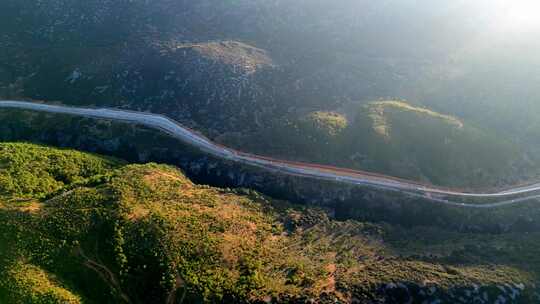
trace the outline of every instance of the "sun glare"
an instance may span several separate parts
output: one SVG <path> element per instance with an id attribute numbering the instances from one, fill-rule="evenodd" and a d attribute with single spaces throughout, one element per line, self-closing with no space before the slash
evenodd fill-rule
<path id="1" fill-rule="evenodd" d="M 509 0 L 504 2 L 500 11 L 499 12 L 498 24 L 503 30 L 516 31 L 525 31 L 540 30 L 540 0 Z"/>

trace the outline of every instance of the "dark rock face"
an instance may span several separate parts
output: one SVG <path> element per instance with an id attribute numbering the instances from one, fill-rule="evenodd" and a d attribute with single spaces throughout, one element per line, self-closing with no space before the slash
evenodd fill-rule
<path id="1" fill-rule="evenodd" d="M 449 290 L 442 290 L 434 285 L 427 284 L 395 283 L 389 283 L 379 288 L 379 293 L 388 303 L 475 303 L 479 304 L 496 303 L 516 303 L 524 298 L 524 294 L 531 293 L 531 290 L 527 290 L 523 284 L 505 285 L 487 287 L 478 285 L 455 287 Z M 533 299 L 537 295 L 530 295 Z"/>
<path id="2" fill-rule="evenodd" d="M 517 206 L 489 209 L 467 209 L 442 205 L 404 196 L 398 193 L 375 190 L 371 188 L 291 176 L 216 159 L 161 133 L 144 128 L 126 124 L 56 115 L 31 113 L 18 111 L 1 111 L 0 118 L 4 123 L 0 127 L 0 141 L 24 140 L 112 155 L 136 162 L 161 162 L 180 166 L 195 182 L 224 187 L 247 188 L 255 189 L 273 197 L 290 200 L 296 203 L 329 207 L 338 219 L 355 219 L 396 223 L 407 226 L 418 226 L 433 225 L 459 231 L 486 231 L 496 233 L 510 231 L 535 231 L 540 229 L 540 210 L 536 207 L 536 202 L 525 203 Z"/>

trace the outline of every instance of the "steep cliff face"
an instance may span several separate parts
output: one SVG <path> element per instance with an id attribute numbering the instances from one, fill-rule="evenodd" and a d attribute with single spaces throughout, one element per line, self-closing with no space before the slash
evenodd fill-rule
<path id="1" fill-rule="evenodd" d="M 278 172 L 273 172 L 216 159 L 159 132 L 127 124 L 57 115 L 10 110 L 0 112 L 1 117 L 4 122 L 0 128 L 0 140 L 27 140 L 118 156 L 131 161 L 142 162 L 154 161 L 178 165 L 195 181 L 223 187 L 248 188 L 255 189 L 269 195 L 306 205 L 324 206 L 332 209 L 335 216 L 341 219 L 357 219 L 397 223 L 408 226 L 436 226 L 459 231 L 489 231 L 494 232 L 517 231 L 535 231 L 540 229 L 540 212 L 535 201 L 526 202 L 518 205 L 489 209 L 470 209 L 443 205 L 406 196 L 396 192 L 387 192 L 366 187 L 285 175 Z"/>

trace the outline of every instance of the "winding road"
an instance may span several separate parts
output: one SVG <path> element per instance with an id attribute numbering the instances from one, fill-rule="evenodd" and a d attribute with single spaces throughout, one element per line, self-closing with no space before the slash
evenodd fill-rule
<path id="1" fill-rule="evenodd" d="M 408 195 L 425 199 L 431 202 L 466 208 L 492 208 L 512 205 L 540 198 L 540 183 L 528 186 L 521 186 L 497 192 L 487 193 L 473 193 L 437 187 L 406 180 L 378 174 L 341 168 L 280 160 L 241 152 L 215 143 L 202 135 L 181 125 L 177 122 L 162 115 L 147 113 L 105 108 L 89 108 L 54 105 L 24 101 L 0 100 L 0 108 L 27 110 L 80 116 L 139 124 L 163 131 L 180 140 L 216 157 L 285 174 L 358 185 L 362 185 L 384 190 L 399 192 Z M 490 201 L 485 203 L 467 203 L 455 201 L 475 198 L 483 198 Z"/>

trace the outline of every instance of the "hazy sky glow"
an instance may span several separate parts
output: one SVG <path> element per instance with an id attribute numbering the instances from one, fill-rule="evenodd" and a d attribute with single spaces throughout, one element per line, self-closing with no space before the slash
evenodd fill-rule
<path id="1" fill-rule="evenodd" d="M 501 29 L 509 31 L 529 32 L 530 31 L 540 30 L 540 0 L 507 0 L 505 1 L 501 1 L 497 18 L 495 21 Z"/>

